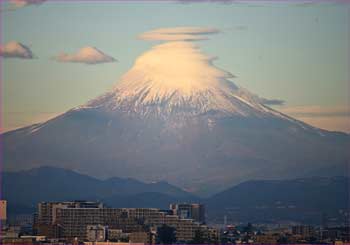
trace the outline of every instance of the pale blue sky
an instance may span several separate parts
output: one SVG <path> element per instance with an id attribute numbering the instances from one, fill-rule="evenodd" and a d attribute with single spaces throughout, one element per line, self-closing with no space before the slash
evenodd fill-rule
<path id="1" fill-rule="evenodd" d="M 329 109 L 349 106 L 349 10 L 349 4 L 333 4 L 327 3 L 315 4 L 265 3 L 230 4 L 206 3 L 190 4 L 149 2 L 145 3 L 91 2 L 78 1 L 72 2 L 49 1 L 37 6 L 28 6 L 12 11 L 2 11 L 2 43 L 14 40 L 29 46 L 37 58 L 32 60 L 27 60 L 8 58 L 3 60 L 2 88 L 3 98 L 3 126 L 5 130 L 29 124 L 79 105 L 103 93 L 113 85 L 123 73 L 131 67 L 135 58 L 155 44 L 137 39 L 137 34 L 157 28 L 184 26 L 212 27 L 220 29 L 222 33 L 210 36 L 210 40 L 196 42 L 207 55 L 219 57 L 215 65 L 236 75 L 234 82 L 264 97 L 286 100 L 286 107 L 304 107 L 317 106 Z M 74 53 L 84 46 L 94 46 L 116 58 L 119 62 L 94 65 L 55 62 L 50 58 L 62 52 Z"/>

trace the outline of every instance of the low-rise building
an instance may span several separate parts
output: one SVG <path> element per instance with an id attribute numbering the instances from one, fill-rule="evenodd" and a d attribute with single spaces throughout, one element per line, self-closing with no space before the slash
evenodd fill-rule
<path id="1" fill-rule="evenodd" d="M 299 225 L 295 226 L 292 226 L 292 234 L 295 235 L 299 235 L 304 238 L 306 238 L 314 235 L 315 233 L 315 231 L 313 227 L 309 225 Z"/>
<path id="2" fill-rule="evenodd" d="M 107 234 L 107 230 L 108 228 L 104 226 L 100 225 L 87 225 L 87 230 L 86 232 L 87 240 L 93 242 L 101 242 L 106 241 Z"/>
<path id="3" fill-rule="evenodd" d="M 119 242 L 125 242 L 129 241 L 129 235 L 128 233 L 124 233 L 122 229 L 113 229 L 109 228 L 107 231 L 107 239 L 108 241 Z"/>
<path id="4" fill-rule="evenodd" d="M 134 232 L 130 233 L 129 238 L 129 242 L 133 244 L 137 243 L 150 244 L 151 244 L 151 239 L 152 241 L 151 234 L 148 232 L 142 231 L 144 232 Z"/>

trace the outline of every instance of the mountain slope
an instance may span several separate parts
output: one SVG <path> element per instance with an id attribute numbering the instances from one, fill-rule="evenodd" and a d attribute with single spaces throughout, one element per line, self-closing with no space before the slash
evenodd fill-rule
<path id="1" fill-rule="evenodd" d="M 156 46 L 139 57 L 132 68 L 124 75 L 112 90 L 51 120 L 3 134 L 4 150 L 4 166 L 6 170 L 28 169 L 45 165 L 74 169 L 92 176 L 101 177 L 124 176 L 150 182 L 164 180 L 190 191 L 208 195 L 248 179 L 259 178 L 273 179 L 313 175 L 313 172 L 328 168 L 327 175 L 338 175 L 346 173 L 349 162 L 348 150 L 350 143 L 350 135 L 321 130 L 289 117 L 264 105 L 261 98 L 237 86 L 231 81 L 232 75 L 213 66 L 213 59 L 202 54 L 198 48 L 189 42 L 171 42 Z"/>

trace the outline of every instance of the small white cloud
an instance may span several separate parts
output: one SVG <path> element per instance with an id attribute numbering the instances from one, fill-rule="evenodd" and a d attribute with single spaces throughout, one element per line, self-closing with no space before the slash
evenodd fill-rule
<path id="1" fill-rule="evenodd" d="M 30 49 L 30 48 L 20 42 L 12 41 L 4 45 L 0 45 L 0 56 L 4 57 L 5 58 L 15 58 L 28 59 L 32 59 L 35 57 Z"/>
<path id="2" fill-rule="evenodd" d="M 205 36 L 207 35 L 214 34 L 221 32 L 219 30 L 215 28 L 197 27 L 177 27 L 173 28 L 163 28 L 157 29 L 150 31 L 144 33 L 139 36 L 139 39 L 150 41 L 156 40 L 157 41 L 194 41 L 205 40 L 209 39 Z"/>
<path id="3" fill-rule="evenodd" d="M 19 8 L 31 5 L 39 5 L 45 2 L 47 0 L 10 0 L 10 3 L 14 5 L 15 7 Z"/>
<path id="4" fill-rule="evenodd" d="M 111 62 L 115 62 L 118 61 L 114 58 L 104 53 L 98 49 L 94 47 L 88 47 L 90 46 L 80 49 L 77 53 L 73 54 L 69 54 L 63 53 L 53 58 L 55 60 L 59 62 L 71 62 L 75 63 L 94 64 L 107 63 Z"/>

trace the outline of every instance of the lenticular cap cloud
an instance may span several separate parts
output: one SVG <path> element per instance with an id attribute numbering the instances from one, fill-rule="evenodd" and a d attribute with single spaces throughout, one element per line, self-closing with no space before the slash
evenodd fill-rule
<path id="1" fill-rule="evenodd" d="M 34 58 L 34 54 L 32 52 L 29 47 L 19 42 L 15 41 L 11 41 L 4 45 L 0 45 L 0 56 L 4 57 L 5 58 L 13 58 L 28 59 L 32 59 Z"/>
<path id="2" fill-rule="evenodd" d="M 114 58 L 106 54 L 100 50 L 95 47 L 92 47 L 88 46 L 79 50 L 77 53 L 73 54 L 62 53 L 55 57 L 53 59 L 59 62 L 71 62 L 75 63 L 94 64 L 107 63 L 111 62 L 115 62 L 118 61 Z"/>
<path id="3" fill-rule="evenodd" d="M 207 35 L 216 34 L 220 32 L 219 30 L 215 28 L 201 27 L 177 27 L 173 28 L 163 28 L 157 29 L 150 31 L 144 33 L 139 36 L 139 39 L 143 40 L 152 41 L 196 41 L 205 40 L 209 39 L 205 36 Z"/>

